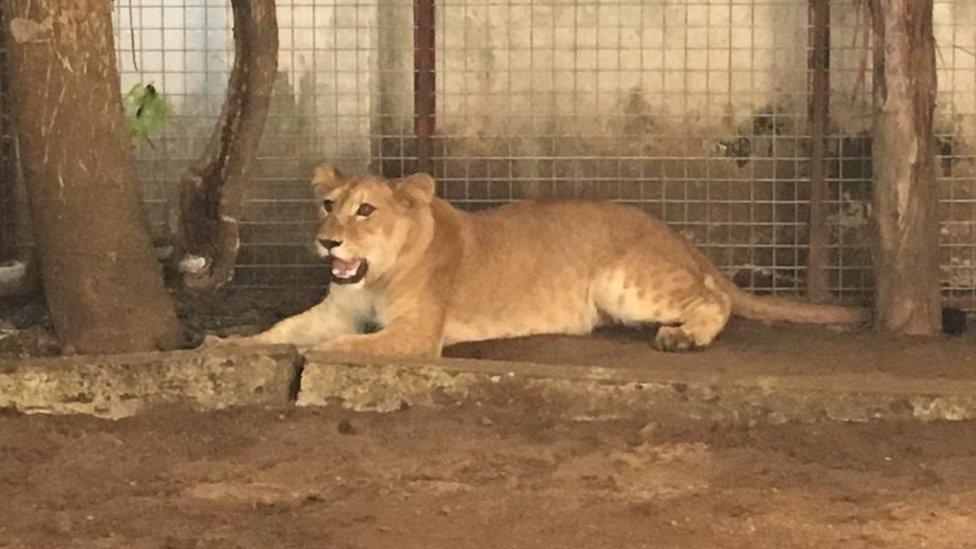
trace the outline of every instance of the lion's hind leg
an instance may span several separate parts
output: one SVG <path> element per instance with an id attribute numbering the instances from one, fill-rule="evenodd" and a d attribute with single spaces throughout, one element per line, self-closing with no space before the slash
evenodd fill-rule
<path id="1" fill-rule="evenodd" d="M 709 345 L 726 325 L 731 313 L 731 301 L 727 294 L 718 289 L 710 275 L 706 275 L 700 286 L 691 296 L 686 296 L 684 300 L 678 299 L 680 311 L 680 323 L 676 325 L 665 325 L 660 327 L 653 342 L 654 347 L 663 351 L 685 351 Z"/>
<path id="2" fill-rule="evenodd" d="M 702 275 L 671 265 L 645 266 L 641 269 L 625 268 L 609 269 L 596 279 L 594 294 L 597 307 L 615 320 L 627 324 L 661 323 L 652 343 L 655 348 L 664 351 L 687 351 L 710 344 L 725 326 L 731 313 L 730 297 L 718 288 L 710 275 Z"/>

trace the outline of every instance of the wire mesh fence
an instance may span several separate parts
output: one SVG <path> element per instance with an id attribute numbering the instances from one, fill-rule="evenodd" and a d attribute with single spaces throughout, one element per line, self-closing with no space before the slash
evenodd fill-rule
<path id="1" fill-rule="evenodd" d="M 949 303 L 968 310 L 976 310 L 976 3 L 968 2 L 936 0 L 934 8 L 935 31 L 937 43 L 937 74 L 939 85 L 935 122 L 938 179 L 942 193 L 942 210 L 941 217 L 943 289 Z"/>
<path id="2" fill-rule="evenodd" d="M 442 8 L 438 99 L 441 105 L 438 136 L 443 145 L 442 179 L 447 197 L 467 206 L 513 199 L 579 196 L 630 202 L 658 216 L 688 236 L 741 283 L 759 291 L 792 292 L 802 288 L 805 276 L 810 165 L 807 66 L 807 4 L 796 0 L 650 3 L 625 0 L 614 2 L 445 2 Z M 830 270 L 834 291 L 859 297 L 867 290 L 862 241 L 833 240 Z M 837 174 L 839 186 L 863 183 L 860 174 Z"/>
<path id="3" fill-rule="evenodd" d="M 802 293 L 807 275 L 812 162 L 811 23 L 809 0 L 438 0 L 432 4 L 430 28 L 417 28 L 414 0 L 279 1 L 280 72 L 257 169 L 247 192 L 236 287 L 286 290 L 321 286 L 326 274 L 308 249 L 315 214 L 306 183 L 313 166 L 324 160 L 345 169 L 399 176 L 426 164 L 436 175 L 441 196 L 464 208 L 475 209 L 515 200 L 581 197 L 625 201 L 660 217 L 691 239 L 737 282 L 759 292 Z M 115 20 L 123 90 L 136 83 L 154 83 L 173 107 L 165 133 L 137 145 L 137 158 L 154 229 L 164 234 L 167 206 L 183 170 L 201 151 L 219 111 L 232 55 L 229 2 L 218 0 L 118 0 Z M 870 14 L 865 0 L 833 0 L 830 5 L 828 114 L 824 143 L 828 283 L 832 294 L 853 302 L 870 298 L 871 66 Z M 976 308 L 976 3 L 968 0 L 935 0 L 939 84 L 937 123 L 940 186 L 943 190 L 943 282 L 947 298 L 966 309 Z M 434 31 L 433 136 L 419 144 L 415 132 L 416 96 L 431 91 L 415 87 L 417 31 Z"/>

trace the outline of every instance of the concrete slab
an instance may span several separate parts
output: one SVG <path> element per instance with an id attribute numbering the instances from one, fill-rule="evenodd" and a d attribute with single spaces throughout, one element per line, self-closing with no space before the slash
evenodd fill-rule
<path id="1" fill-rule="evenodd" d="M 301 406 L 336 405 L 358 411 L 394 411 L 404 406 L 443 405 L 483 402 L 537 406 L 579 419 L 605 419 L 644 413 L 663 413 L 715 420 L 778 422 L 826 419 L 853 421 L 880 419 L 958 420 L 976 418 L 976 382 L 956 380 L 893 380 L 868 374 L 818 376 L 760 375 L 732 379 L 692 372 L 670 372 L 622 367 L 555 366 L 538 364 L 460 359 L 385 362 L 367 359 L 314 354 L 307 356 L 297 403 Z"/>
<path id="2" fill-rule="evenodd" d="M 392 411 L 405 406 L 450 406 L 481 403 L 549 412 L 583 420 L 654 414 L 677 415 L 721 421 L 781 423 L 787 421 L 899 419 L 954 420 L 976 418 L 976 339 L 934 340 L 895 340 L 868 333 L 842 333 L 805 327 L 774 327 L 737 323 L 709 350 L 686 354 L 661 354 L 647 347 L 647 333 L 611 331 L 584 337 L 547 336 L 453 347 L 447 354 L 478 357 L 412 361 L 308 353 L 302 358 L 293 347 L 213 348 L 201 351 L 0 361 L 0 406 L 31 413 L 80 413 L 112 418 L 129 416 L 161 403 L 185 403 L 203 410 L 242 405 L 337 405 L 351 410 Z"/>
<path id="3" fill-rule="evenodd" d="M 159 404 L 182 403 L 209 410 L 241 405 L 281 406 L 289 404 L 297 386 L 300 358 L 294 348 L 288 346 L 254 348 L 213 348 L 201 351 L 45 358 L 0 361 L 0 408 L 11 408 L 25 413 L 86 414 L 108 418 L 119 418 L 129 416 Z"/>
<path id="4" fill-rule="evenodd" d="M 891 336 L 867 330 L 841 330 L 836 328 L 781 324 L 770 325 L 734 319 L 716 341 L 705 350 L 689 353 L 660 353 L 649 347 L 652 331 L 617 328 L 602 329 L 587 337 L 543 336 L 460 344 L 445 349 L 445 356 L 562 365 L 629 367 L 680 372 L 693 371 L 729 378 L 770 375 L 806 376 L 815 375 L 878 374 L 881 379 L 919 379 L 926 380 L 955 379 L 976 381 L 976 329 L 958 337 L 912 338 Z"/>

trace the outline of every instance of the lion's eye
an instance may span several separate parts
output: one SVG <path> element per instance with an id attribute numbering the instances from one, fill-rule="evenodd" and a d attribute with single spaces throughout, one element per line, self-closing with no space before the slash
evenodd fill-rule
<path id="1" fill-rule="evenodd" d="M 358 208 L 356 212 L 357 216 L 367 217 L 371 215 L 377 209 L 369 203 L 362 203 Z"/>
<path id="2" fill-rule="evenodd" d="M 323 210 L 327 213 L 331 213 L 334 205 L 333 200 L 327 199 L 325 200 L 324 200 L 322 204 Z"/>

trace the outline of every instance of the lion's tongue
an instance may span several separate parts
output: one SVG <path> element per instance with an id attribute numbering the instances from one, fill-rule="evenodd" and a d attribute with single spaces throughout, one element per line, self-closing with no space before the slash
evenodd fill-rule
<path id="1" fill-rule="evenodd" d="M 359 267 L 361 261 L 357 259 L 355 260 L 344 260 L 334 257 L 333 256 L 331 266 L 333 271 L 345 272 L 354 271 Z"/>

